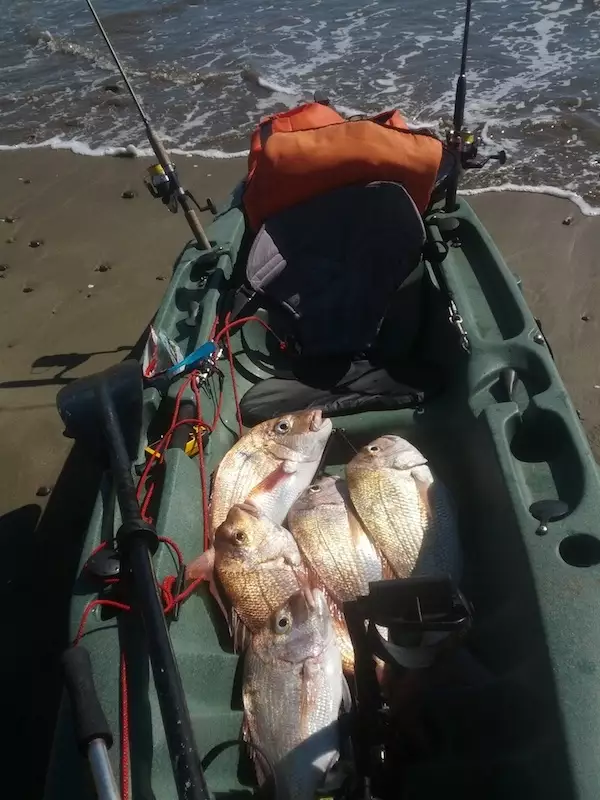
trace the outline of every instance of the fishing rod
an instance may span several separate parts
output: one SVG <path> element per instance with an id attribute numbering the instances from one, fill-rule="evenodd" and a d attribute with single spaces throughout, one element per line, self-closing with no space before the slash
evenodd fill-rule
<path id="1" fill-rule="evenodd" d="M 460 71 L 456 87 L 454 112 L 453 117 L 453 128 L 449 137 L 449 145 L 458 156 L 456 169 L 451 176 L 447 187 L 445 211 L 449 212 L 455 210 L 458 185 L 461 169 L 460 159 L 463 145 L 462 134 L 466 101 L 467 84 L 466 69 L 472 0 L 467 0 L 466 5 Z"/>
<path id="2" fill-rule="evenodd" d="M 98 15 L 91 1 L 86 0 L 87 5 L 96 23 L 132 99 L 140 115 L 146 131 L 146 135 L 159 163 L 150 169 L 154 180 L 148 185 L 153 196 L 162 198 L 165 204 L 169 206 L 172 211 L 176 211 L 179 204 L 200 248 L 206 250 L 212 249 L 210 243 L 194 209 L 191 205 L 190 200 L 196 204 L 200 211 L 213 210 L 212 202 L 208 201 L 206 207 L 200 207 L 190 193 L 182 187 L 174 167 L 166 150 L 156 134 L 127 76 L 118 56 Z"/>
<path id="3" fill-rule="evenodd" d="M 491 154 L 484 157 L 478 156 L 478 144 L 481 138 L 463 129 L 466 103 L 467 83 L 466 71 L 472 0 L 467 0 L 466 5 L 460 69 L 459 76 L 457 80 L 452 130 L 447 134 L 447 142 L 449 147 L 456 155 L 456 167 L 452 172 L 447 182 L 445 208 L 446 213 L 457 210 L 457 197 L 458 185 L 461 173 L 464 169 L 481 168 L 490 160 L 497 160 L 502 166 L 506 161 L 506 152 L 502 150 L 495 154 Z"/>

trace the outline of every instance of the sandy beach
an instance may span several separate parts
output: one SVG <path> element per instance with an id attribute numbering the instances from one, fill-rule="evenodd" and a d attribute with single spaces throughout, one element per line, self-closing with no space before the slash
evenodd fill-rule
<path id="1" fill-rule="evenodd" d="M 0 502 L 0 531 L 5 559 L 5 592 L 33 603 L 32 620 L 39 622 L 37 603 L 44 603 L 44 615 L 65 618 L 68 598 L 58 590 L 67 585 L 77 564 L 79 537 L 78 520 L 90 499 L 80 485 L 91 468 L 79 452 L 71 455 L 71 485 L 62 487 L 72 499 L 68 509 L 51 508 L 52 489 L 71 448 L 55 408 L 56 391 L 70 379 L 90 373 L 124 358 L 141 336 L 164 292 L 171 265 L 189 235 L 183 215 L 171 215 L 148 195 L 142 183 L 147 160 L 104 157 L 94 158 L 42 149 L 0 153 L 3 194 L 0 210 L 0 308 L 0 433 L 3 445 Z M 579 410 L 596 454 L 600 456 L 600 368 L 596 349 L 600 328 L 600 280 L 596 265 L 600 218 L 585 217 L 568 201 L 542 195 L 489 193 L 469 199 L 504 254 L 510 267 L 522 277 L 525 293 L 535 315 L 540 317 L 565 381 Z M 245 160 L 210 160 L 183 158 L 177 163 L 183 182 L 202 203 L 208 195 L 219 204 L 245 171 Z M 49 662 L 33 698 L 34 706 L 56 702 L 55 665 Z M 66 635 L 64 623 L 42 635 L 32 659 L 56 652 Z M 50 742 L 53 720 L 50 712 L 41 721 L 41 749 Z M 45 765 L 32 771 L 31 797 L 37 797 Z M 8 635 L 22 644 L 22 632 L 16 617 Z M 37 598 L 30 590 L 29 575 L 36 577 Z M 52 575 L 43 570 L 46 563 L 53 563 Z M 130 200 L 121 196 L 130 190 L 137 194 Z"/>

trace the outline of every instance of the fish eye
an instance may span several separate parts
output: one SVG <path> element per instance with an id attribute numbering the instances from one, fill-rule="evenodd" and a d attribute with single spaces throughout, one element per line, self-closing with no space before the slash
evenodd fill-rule
<path id="1" fill-rule="evenodd" d="M 280 433 L 286 433 L 290 430 L 291 426 L 288 420 L 283 419 L 279 421 L 275 427 L 275 430 Z"/>
<path id="2" fill-rule="evenodd" d="M 240 530 L 236 530 L 233 534 L 234 539 L 239 543 L 240 543 L 244 542 L 245 538 L 245 534 L 244 532 Z"/>
<path id="3" fill-rule="evenodd" d="M 285 634 L 291 630 L 292 624 L 292 620 L 291 616 L 287 613 L 282 613 L 277 617 L 275 627 L 275 632 L 278 634 Z"/>
<path id="4" fill-rule="evenodd" d="M 375 445 L 369 445 L 367 448 L 368 451 L 372 453 L 376 453 L 380 451 L 380 450 L 379 446 Z"/>
<path id="5" fill-rule="evenodd" d="M 312 484 L 314 485 L 309 486 L 309 491 L 312 493 L 318 493 L 321 491 L 321 487 L 317 484 Z"/>

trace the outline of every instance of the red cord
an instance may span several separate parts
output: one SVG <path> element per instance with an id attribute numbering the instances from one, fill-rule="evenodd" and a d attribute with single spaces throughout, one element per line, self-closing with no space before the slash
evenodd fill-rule
<path id="1" fill-rule="evenodd" d="M 166 544 L 173 549 L 176 555 L 179 567 L 183 566 L 184 560 L 183 555 L 181 550 L 174 540 L 167 537 L 163 537 L 159 536 L 158 541 Z"/>
<path id="2" fill-rule="evenodd" d="M 127 667 L 125 654 L 122 650 L 120 661 L 121 714 L 120 735 L 121 769 L 121 800 L 128 800 L 129 796 L 129 767 L 130 759 L 129 736 L 129 709 L 127 675 Z"/>
<path id="3" fill-rule="evenodd" d="M 127 611 L 131 611 L 131 606 L 127 604 L 107 599 L 97 599 L 90 602 L 85 609 L 82 616 L 76 637 L 75 636 L 74 644 L 78 644 L 82 638 L 85 626 L 90 613 L 95 607 L 102 606 L 111 607 L 120 610 Z"/>
<path id="4" fill-rule="evenodd" d="M 239 320 L 233 323 L 229 322 L 231 314 L 229 312 L 225 318 L 225 326 L 222 330 L 219 336 L 224 332 L 228 360 L 230 369 L 233 394 L 240 437 L 243 435 L 243 425 L 240 408 L 239 398 L 237 389 L 237 385 L 235 377 L 235 368 L 230 338 L 230 327 L 243 321 Z"/>
<path id="5" fill-rule="evenodd" d="M 147 511 L 154 491 L 155 485 L 153 482 L 149 487 L 144 498 L 140 511 L 142 518 L 145 522 L 150 522 L 150 519 L 147 515 Z"/>
<path id="6" fill-rule="evenodd" d="M 174 431 L 182 424 L 202 426 L 212 432 L 216 426 L 221 415 L 223 392 L 221 388 L 213 422 L 210 426 L 202 419 L 201 400 L 196 380 L 196 373 L 192 372 L 182 384 L 177 395 L 171 425 L 154 449 L 139 479 L 136 494 L 139 501 L 150 473 L 157 459 L 170 442 Z M 122 800 L 129 800 L 130 779 L 129 720 L 129 709 L 126 656 L 122 650 L 120 661 L 121 721 L 121 790 Z M 237 419 L 241 437 L 243 429 L 230 336 L 230 330 L 252 320 L 257 322 L 279 339 L 282 349 L 286 345 L 262 319 L 252 316 L 230 322 L 229 313 L 225 319 L 225 325 L 215 338 L 215 344 L 224 336 L 228 357 Z M 174 597 L 173 592 L 178 577 L 170 575 L 165 578 L 160 586 L 165 615 L 170 613 L 176 605 L 185 601 L 197 588 L 203 579 L 197 578 L 184 590 Z M 209 512 L 205 456 L 202 438 L 202 431 L 199 426 L 196 436 L 198 448 L 203 510 L 204 550 L 209 546 Z M 107 599 L 97 599 L 90 602 L 84 610 L 75 639 L 75 645 L 81 640 L 90 614 L 97 606 L 105 606 L 124 611 L 131 611 L 131 605 Z M 178 421 L 180 407 L 185 389 L 191 384 L 197 407 L 197 418 Z M 166 537 L 158 537 L 160 541 L 171 547 L 177 558 L 180 571 L 184 562 L 182 551 L 174 541 Z M 142 517 L 147 520 L 147 512 L 155 487 L 153 482 L 147 489 L 141 508 Z M 104 541 L 91 552 L 90 557 L 106 546 Z M 210 338 L 214 337 L 217 327 L 216 319 L 211 330 Z M 116 583 L 119 579 L 108 579 L 107 583 Z"/>
<path id="7" fill-rule="evenodd" d="M 214 339 L 215 343 L 218 343 L 222 337 L 228 333 L 230 329 L 237 327 L 252 321 L 257 322 L 277 339 L 280 343 L 280 345 L 286 345 L 281 339 L 267 323 L 258 316 L 251 316 L 237 319 L 231 322 L 229 321 L 232 314 L 228 313 L 225 319 L 225 325 L 219 332 Z"/>
<path id="8" fill-rule="evenodd" d="M 173 423 L 170 428 L 157 445 L 146 464 L 138 483 L 136 495 L 139 502 L 147 478 L 156 460 L 170 441 L 173 431 L 176 427 Z M 173 416 L 173 421 L 177 420 L 178 415 L 184 392 L 194 377 L 195 373 L 191 373 L 182 384 L 178 391 L 176 398 Z"/>
<path id="9" fill-rule="evenodd" d="M 209 547 L 210 539 L 209 529 L 210 525 L 208 494 L 208 485 L 203 441 L 202 440 L 202 430 L 196 431 L 196 439 L 198 450 L 201 487 L 203 520 L 203 537 L 205 550 Z M 198 387 L 194 380 L 192 387 L 195 396 L 198 412 L 198 416 L 201 416 L 201 400 Z M 222 398 L 223 393 L 221 390 L 220 399 Z M 211 429 L 214 429 L 214 423 Z"/>

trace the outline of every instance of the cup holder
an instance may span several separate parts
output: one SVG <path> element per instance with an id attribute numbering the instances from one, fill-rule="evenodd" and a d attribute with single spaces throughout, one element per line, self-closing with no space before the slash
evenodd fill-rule
<path id="1" fill-rule="evenodd" d="M 573 533 L 564 538 L 559 545 L 559 554 L 564 562 L 569 565 L 575 567 L 582 568 L 594 566 L 600 564 L 600 539 L 590 534 L 584 533 Z"/>

